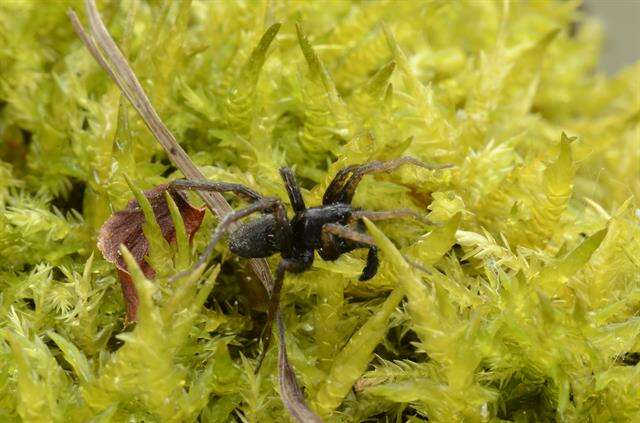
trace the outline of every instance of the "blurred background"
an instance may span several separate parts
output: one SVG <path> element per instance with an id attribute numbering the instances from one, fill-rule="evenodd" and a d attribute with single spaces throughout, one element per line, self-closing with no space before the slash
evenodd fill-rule
<path id="1" fill-rule="evenodd" d="M 602 53 L 600 68 L 610 74 L 614 73 L 619 69 L 640 59 L 640 0 L 585 0 L 583 6 L 585 12 L 597 17 L 601 20 L 605 27 L 606 38 Z"/>

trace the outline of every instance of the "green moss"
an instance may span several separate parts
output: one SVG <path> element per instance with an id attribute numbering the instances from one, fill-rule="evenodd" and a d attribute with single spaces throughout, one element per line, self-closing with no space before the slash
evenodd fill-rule
<path id="1" fill-rule="evenodd" d="M 289 355 L 310 406 L 328 421 L 398 420 L 631 421 L 640 419 L 638 359 L 640 351 L 640 168 L 640 62 L 610 78 L 595 71 L 603 33 L 597 23 L 577 10 L 578 2 L 203 2 L 143 3 L 133 2 L 99 4 L 108 25 L 166 123 L 207 177 L 246 184 L 265 194 L 287 198 L 277 170 L 281 165 L 295 166 L 308 204 L 317 204 L 334 173 L 344 165 L 407 155 L 432 163 L 454 163 L 452 170 L 407 169 L 363 181 L 355 199 L 356 206 L 374 209 L 409 207 L 428 216 L 432 224 L 396 220 L 368 228 L 383 250 L 380 273 L 367 284 L 356 281 L 365 259 L 358 251 L 329 264 L 318 259 L 310 272 L 287 276 L 283 297 Z M 68 3 L 2 2 L 0 16 L 0 421 L 167 421 L 277 421 L 287 414 L 279 399 L 275 347 L 269 352 L 260 373 L 253 375 L 265 300 L 243 261 L 233 261 L 221 243 L 215 261 L 225 265 L 172 284 L 167 280 L 175 269 L 185 269 L 203 247 L 216 221 L 208 216 L 189 251 L 183 229 L 175 245 L 167 245 L 149 220 L 144 231 L 151 239 L 150 261 L 158 271 L 157 281 L 148 281 L 136 267 L 131 273 L 141 301 L 136 327 L 124 327 L 125 308 L 115 270 L 96 250 L 97 228 L 136 193 L 180 176 L 136 114 L 83 47 L 65 15 Z M 421 273 L 406 264 L 405 255 L 428 269 Z"/>

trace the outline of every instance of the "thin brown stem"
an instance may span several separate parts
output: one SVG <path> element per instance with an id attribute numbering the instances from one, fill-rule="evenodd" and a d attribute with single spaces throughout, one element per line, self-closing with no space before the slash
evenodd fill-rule
<path id="1" fill-rule="evenodd" d="M 123 94 L 131 103 L 173 163 L 189 180 L 204 180 L 204 176 L 191 160 L 159 117 L 126 59 L 120 51 L 106 29 L 93 0 L 84 0 L 90 24 L 90 35 L 83 27 L 75 13 L 71 10 L 67 13 L 76 32 L 94 58 L 120 88 Z M 297 383 L 294 372 L 288 361 L 284 336 L 285 328 L 278 308 L 276 312 L 276 321 L 279 339 L 278 367 L 281 396 L 285 406 L 296 420 L 302 422 L 323 422 L 304 404 L 304 397 Z M 220 193 L 199 191 L 198 193 L 209 209 L 221 219 L 230 214 L 233 210 Z M 265 259 L 250 259 L 250 265 L 261 281 L 270 296 L 273 290 L 273 279 Z M 232 224 L 229 229 L 233 230 L 236 225 Z"/>
<path id="2" fill-rule="evenodd" d="M 204 175 L 195 165 L 160 118 L 126 59 L 120 51 L 106 29 L 93 0 L 85 0 L 85 5 L 89 19 L 89 33 L 84 29 L 75 12 L 69 11 L 68 15 L 76 32 L 94 58 L 120 88 L 122 92 L 136 110 L 175 166 L 189 179 L 205 179 Z M 221 194 L 214 192 L 198 192 L 209 209 L 220 218 L 230 213 L 232 209 Z M 265 259 L 251 259 L 250 264 L 268 292 L 272 291 L 272 277 Z"/>

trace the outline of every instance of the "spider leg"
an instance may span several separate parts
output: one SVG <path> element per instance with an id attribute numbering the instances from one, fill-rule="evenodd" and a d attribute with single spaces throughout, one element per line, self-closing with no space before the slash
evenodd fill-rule
<path id="1" fill-rule="evenodd" d="M 407 218 L 411 217 L 429 224 L 429 221 L 419 213 L 409 209 L 393 209 L 395 210 L 381 211 L 375 211 L 357 210 L 352 212 L 350 217 L 347 223 L 351 223 L 366 218 L 372 221 Z"/>
<path id="2" fill-rule="evenodd" d="M 280 301 L 280 295 L 284 280 L 285 272 L 300 273 L 309 268 L 311 263 L 309 260 L 282 259 L 279 263 L 275 273 L 275 278 L 273 290 L 269 300 L 267 320 L 263 329 L 261 337 L 263 341 L 263 348 L 258 360 L 255 373 L 259 371 L 271 341 L 272 327 Z"/>
<path id="3" fill-rule="evenodd" d="M 367 262 L 359 279 L 361 281 L 365 281 L 371 279 L 377 272 L 379 261 L 377 255 L 377 248 L 372 237 L 341 225 L 330 223 L 323 226 L 322 240 L 323 249 L 328 248 L 335 255 L 331 258 L 327 258 L 327 260 L 336 260 L 342 253 L 350 251 L 356 248 L 365 248 L 368 246 L 369 250 L 367 258 Z M 401 253 L 402 256 L 409 265 L 427 274 L 433 273 L 420 263 Z M 336 242 L 327 234 L 331 234 L 354 242 L 346 249 L 340 249 Z"/>
<path id="4" fill-rule="evenodd" d="M 368 251 L 366 264 L 359 278 L 359 281 L 366 281 L 372 278 L 377 272 L 379 266 L 378 251 L 376 246 L 371 246 Z"/>
<path id="5" fill-rule="evenodd" d="M 451 167 L 451 165 L 438 165 L 428 164 L 411 157 L 401 157 L 396 159 L 388 161 L 375 161 L 356 166 L 350 166 L 341 170 L 334 179 L 327 189 L 323 198 L 323 204 L 341 203 L 350 204 L 353 198 L 357 186 L 365 175 L 386 172 L 390 172 L 406 164 L 410 164 L 431 170 Z M 347 177 L 350 172 L 351 176 Z"/>
<path id="6" fill-rule="evenodd" d="M 345 226 L 331 223 L 323 225 L 323 228 L 321 241 L 323 246 L 324 251 L 326 247 L 327 256 L 332 253 L 332 257 L 327 260 L 334 260 L 341 254 L 356 248 L 369 248 L 366 264 L 359 278 L 360 281 L 365 281 L 370 279 L 376 274 L 379 264 L 376 244 L 372 237 Z M 335 240 L 330 238 L 329 234 L 334 235 L 340 238 L 352 241 L 352 244 L 342 249 L 336 244 Z"/>
<path id="7" fill-rule="evenodd" d="M 333 235 L 326 230 L 321 231 L 320 239 L 321 247 L 318 251 L 322 259 L 326 261 L 331 261 L 335 260 L 346 251 L 344 247 L 341 248 L 341 245 L 337 241 L 334 235 Z M 349 247 L 347 250 L 351 250 Z"/>
<path id="8" fill-rule="evenodd" d="M 294 212 L 300 212 L 305 210 L 306 208 L 301 192 L 300 188 L 293 172 L 289 167 L 285 167 L 280 168 L 280 173 L 284 181 L 287 192 Z"/>
<path id="9" fill-rule="evenodd" d="M 253 213 L 272 209 L 276 209 L 276 215 L 284 213 L 284 206 L 279 199 L 275 198 L 267 197 L 256 201 L 245 208 L 232 212 L 223 217 L 214 231 L 212 237 L 204 251 L 194 265 L 190 269 L 180 272 L 172 277 L 170 281 L 174 281 L 191 273 L 207 262 L 211 255 L 215 246 L 233 223 Z M 286 213 L 285 218 L 286 221 Z"/>
<path id="10" fill-rule="evenodd" d="M 374 239 L 370 236 L 366 234 L 357 231 L 348 227 L 333 223 L 329 223 L 322 226 L 322 231 L 331 234 L 335 235 L 341 238 L 353 241 L 359 244 L 363 244 L 365 246 L 376 246 Z"/>
<path id="11" fill-rule="evenodd" d="M 341 191 L 343 186 L 349 177 L 350 173 L 362 165 L 350 165 L 339 170 L 325 191 L 323 198 L 323 205 L 328 205 L 336 202 L 335 200 L 339 195 Z"/>
<path id="12" fill-rule="evenodd" d="M 250 188 L 241 184 L 222 182 L 214 182 L 206 180 L 195 180 L 179 179 L 173 181 L 169 184 L 169 188 L 177 190 L 211 191 L 216 192 L 232 192 L 247 201 L 252 203 L 261 200 L 263 196 Z"/>

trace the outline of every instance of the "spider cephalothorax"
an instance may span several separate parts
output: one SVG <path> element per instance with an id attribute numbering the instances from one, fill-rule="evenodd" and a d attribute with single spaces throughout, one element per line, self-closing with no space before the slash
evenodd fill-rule
<path id="1" fill-rule="evenodd" d="M 262 217 L 240 224 L 229 233 L 229 248 L 234 254 L 247 258 L 260 258 L 280 253 L 281 259 L 276 270 L 274 288 L 269 307 L 267 335 L 270 331 L 270 324 L 277 309 L 285 272 L 299 273 L 309 269 L 313 262 L 315 249 L 323 260 L 332 261 L 347 252 L 360 248 L 368 248 L 367 262 L 360 277 L 361 281 L 368 280 L 376 274 L 378 266 L 377 248 L 372 238 L 365 233 L 361 219 L 379 220 L 412 216 L 417 216 L 415 212 L 404 209 L 385 211 L 369 211 L 352 208 L 351 203 L 358 184 L 366 174 L 389 172 L 405 164 L 411 164 L 429 169 L 449 167 L 428 165 L 408 156 L 385 162 L 379 161 L 345 167 L 338 172 L 324 193 L 322 205 L 307 208 L 292 170 L 286 166 L 280 170 L 295 215 L 289 219 L 283 202 L 277 198 L 263 196 L 250 188 L 239 184 L 201 180 L 176 180 L 170 184 L 170 189 L 224 192 L 232 192 L 250 202 L 247 207 L 228 214 L 220 221 L 208 245 L 193 269 L 205 264 L 217 243 L 235 222 L 253 213 L 262 212 Z"/>

